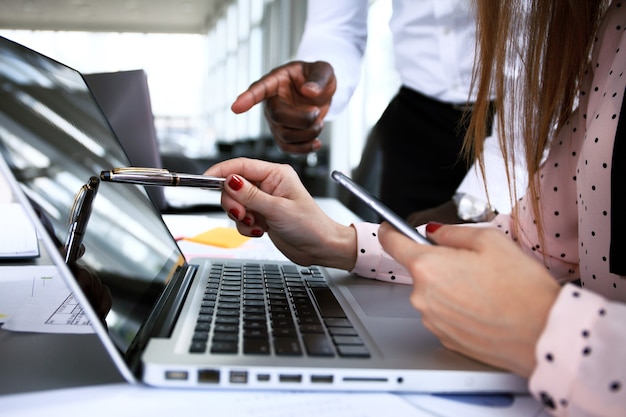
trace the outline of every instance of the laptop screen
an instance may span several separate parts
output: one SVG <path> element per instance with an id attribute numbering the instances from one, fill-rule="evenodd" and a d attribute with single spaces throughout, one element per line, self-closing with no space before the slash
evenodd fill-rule
<path id="1" fill-rule="evenodd" d="M 51 227 L 54 237 L 60 242 L 65 242 L 68 228 L 68 218 L 76 195 L 83 184 L 103 170 L 130 165 L 127 157 L 79 72 L 0 36 L 0 152 L 29 198 Z M 110 335 L 120 350 L 125 351 L 176 268 L 184 263 L 181 252 L 162 220 L 160 214 L 142 186 L 102 183 L 95 198 L 93 209 L 83 242 L 85 251 L 78 263 L 100 279 L 112 292 L 113 304 L 106 320 Z"/>

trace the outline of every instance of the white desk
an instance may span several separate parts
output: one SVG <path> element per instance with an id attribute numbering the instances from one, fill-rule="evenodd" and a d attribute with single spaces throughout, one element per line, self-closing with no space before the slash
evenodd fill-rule
<path id="1" fill-rule="evenodd" d="M 27 334 L 0 330 L 0 395 L 0 411 L 13 416 L 87 414 L 93 416 L 180 415 L 209 409 L 212 415 L 265 416 L 298 416 L 303 417 L 316 415 L 349 417 L 354 416 L 379 416 L 389 412 L 405 416 L 496 416 L 527 417 L 541 415 L 541 406 L 529 397 L 515 397 L 511 403 L 501 397 L 481 397 L 482 405 L 427 395 L 403 396 L 381 393 L 348 393 L 230 392 L 156 389 L 125 383 L 115 369 L 95 335 Z M 202 225 L 233 224 L 222 212 L 201 215 L 165 215 L 164 219 L 175 236 L 201 232 Z M 348 224 L 359 219 L 337 201 L 332 199 L 320 199 L 319 203 L 325 211 L 342 223 Z M 265 245 L 267 254 L 281 255 L 267 247 L 269 240 L 255 239 L 255 245 Z M 225 249 L 202 248 L 204 254 Z M 186 249 L 195 253 L 201 249 L 193 244 Z"/>

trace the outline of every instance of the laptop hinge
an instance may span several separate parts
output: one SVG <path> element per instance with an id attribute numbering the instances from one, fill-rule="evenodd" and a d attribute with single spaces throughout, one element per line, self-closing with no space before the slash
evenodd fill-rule
<path id="1" fill-rule="evenodd" d="M 186 265 L 178 268 L 174 275 L 176 278 L 172 280 L 156 303 L 151 313 L 125 355 L 129 367 L 136 372 L 141 365 L 139 358 L 140 354 L 150 338 L 157 337 L 169 337 L 180 314 L 184 302 L 188 294 L 192 283 L 198 269 L 196 265 Z"/>
<path id="2" fill-rule="evenodd" d="M 187 296 L 197 270 L 197 266 L 193 265 L 187 265 L 184 267 L 184 273 L 182 277 L 174 282 L 168 287 L 163 295 L 157 302 L 153 311 L 158 313 L 155 322 L 147 327 L 152 330 L 149 332 L 151 337 L 169 337 L 171 334 L 182 309 L 185 300 Z M 148 320 L 154 320 L 154 317 Z"/>

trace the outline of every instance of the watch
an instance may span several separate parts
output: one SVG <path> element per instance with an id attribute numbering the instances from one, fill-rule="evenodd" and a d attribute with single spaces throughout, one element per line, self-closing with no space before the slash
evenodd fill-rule
<path id="1" fill-rule="evenodd" d="M 474 222 L 472 223 L 488 221 L 492 219 L 499 213 L 494 209 L 485 201 L 465 193 L 458 192 L 453 195 L 452 199 L 456 206 L 458 217 L 465 222 Z"/>

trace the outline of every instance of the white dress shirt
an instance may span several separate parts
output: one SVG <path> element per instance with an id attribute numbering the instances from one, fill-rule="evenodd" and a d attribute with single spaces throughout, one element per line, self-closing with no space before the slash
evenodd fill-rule
<path id="1" fill-rule="evenodd" d="M 393 10 L 389 25 L 392 32 L 395 64 L 402 84 L 437 100 L 452 103 L 464 103 L 469 97 L 475 42 L 475 22 L 470 0 L 393 0 Z M 336 114 L 345 108 L 358 83 L 367 40 L 368 0 L 316 0 L 308 2 L 307 21 L 296 59 L 308 61 L 322 60 L 332 63 L 338 83 L 337 91 L 333 99 L 331 113 Z"/>

